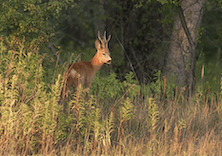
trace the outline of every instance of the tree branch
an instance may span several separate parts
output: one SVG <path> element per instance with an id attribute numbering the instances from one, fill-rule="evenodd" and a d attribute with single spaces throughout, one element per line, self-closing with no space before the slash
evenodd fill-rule
<path id="1" fill-rule="evenodd" d="M 179 16 L 182 26 L 187 37 L 189 43 L 192 48 L 193 48 L 195 44 L 194 43 L 192 39 L 191 35 L 186 23 L 185 17 L 183 13 L 183 11 L 180 5 L 179 7 L 178 5 L 179 13 L 178 12 Z"/>

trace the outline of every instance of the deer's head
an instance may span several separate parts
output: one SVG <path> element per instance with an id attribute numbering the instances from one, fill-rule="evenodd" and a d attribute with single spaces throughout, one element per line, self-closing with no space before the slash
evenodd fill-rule
<path id="1" fill-rule="evenodd" d="M 111 36 L 110 34 L 107 40 L 106 37 L 106 32 L 104 32 L 103 40 L 102 38 L 101 40 L 100 33 L 99 31 L 98 33 L 98 38 L 95 42 L 95 46 L 97 50 L 97 54 L 99 59 L 99 62 L 109 64 L 111 64 L 111 60 L 112 60 L 110 56 L 110 53 L 108 47 L 108 41 L 110 40 Z"/>

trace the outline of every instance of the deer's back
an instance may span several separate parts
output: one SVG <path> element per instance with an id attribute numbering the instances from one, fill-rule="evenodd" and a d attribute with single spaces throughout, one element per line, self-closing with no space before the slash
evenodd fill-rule
<path id="1" fill-rule="evenodd" d="M 92 81 L 95 75 L 95 73 L 96 71 L 91 63 L 92 62 L 88 62 L 82 61 L 80 62 L 75 62 L 69 65 L 69 71 L 71 74 L 70 73 L 70 78 L 75 79 L 77 79 L 78 77 L 79 76 L 81 84 L 85 86 L 86 85 Z M 72 75 L 72 73 L 77 73 L 74 75 Z M 75 81 L 77 80 L 73 80 Z"/>

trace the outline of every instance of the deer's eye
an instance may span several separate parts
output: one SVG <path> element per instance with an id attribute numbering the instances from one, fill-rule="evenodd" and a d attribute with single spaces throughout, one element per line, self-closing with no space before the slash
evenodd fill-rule
<path id="1" fill-rule="evenodd" d="M 105 55 L 105 53 L 102 54 Z"/>

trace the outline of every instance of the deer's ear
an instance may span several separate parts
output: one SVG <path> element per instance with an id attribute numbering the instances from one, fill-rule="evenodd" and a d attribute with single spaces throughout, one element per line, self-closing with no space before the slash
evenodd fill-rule
<path id="1" fill-rule="evenodd" d="M 100 49 L 101 49 L 101 45 L 99 41 L 97 39 L 95 42 L 95 46 L 97 50 Z"/>

